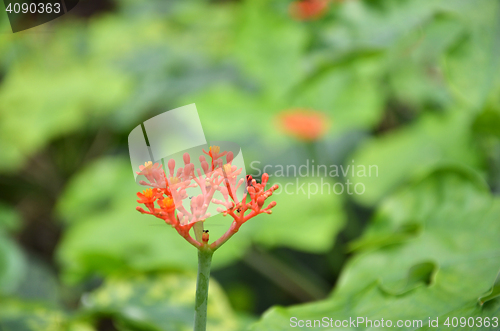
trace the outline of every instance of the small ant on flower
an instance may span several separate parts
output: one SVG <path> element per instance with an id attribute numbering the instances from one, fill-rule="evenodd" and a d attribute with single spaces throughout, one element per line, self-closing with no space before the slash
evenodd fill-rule
<path id="1" fill-rule="evenodd" d="M 253 178 L 251 175 L 246 175 L 247 186 L 252 186 L 252 182 Z"/>

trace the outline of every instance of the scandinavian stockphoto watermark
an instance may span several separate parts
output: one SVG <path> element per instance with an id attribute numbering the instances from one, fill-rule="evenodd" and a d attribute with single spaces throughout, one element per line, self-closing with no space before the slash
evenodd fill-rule
<path id="1" fill-rule="evenodd" d="M 328 165 L 324 164 L 316 164 L 315 160 L 306 159 L 305 162 L 299 165 L 293 164 L 283 165 L 279 164 L 269 165 L 271 164 L 264 165 L 259 161 L 254 161 L 250 163 L 251 173 L 258 177 L 263 173 L 268 173 L 271 180 L 274 178 L 279 179 L 281 183 L 280 188 L 273 194 L 279 194 L 283 192 L 286 194 L 307 194 L 308 198 L 317 194 L 336 194 L 361 195 L 365 193 L 366 189 L 365 185 L 362 181 L 363 178 L 378 177 L 379 172 L 377 165 L 371 165 L 357 164 L 354 159 L 348 164 L 332 164 Z M 301 179 L 310 177 L 318 179 L 315 181 L 304 181 Z"/>

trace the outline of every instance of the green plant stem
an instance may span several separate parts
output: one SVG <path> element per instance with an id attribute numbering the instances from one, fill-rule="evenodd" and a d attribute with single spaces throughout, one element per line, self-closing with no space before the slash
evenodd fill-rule
<path id="1" fill-rule="evenodd" d="M 206 331 L 207 317 L 207 310 L 208 294 L 210 274 L 211 263 L 212 259 L 213 251 L 207 248 L 201 248 L 198 252 L 198 269 L 195 306 L 195 318 L 194 331 Z"/>

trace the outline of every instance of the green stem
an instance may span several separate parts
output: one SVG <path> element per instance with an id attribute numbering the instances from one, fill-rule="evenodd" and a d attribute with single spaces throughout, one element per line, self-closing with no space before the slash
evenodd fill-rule
<path id="1" fill-rule="evenodd" d="M 194 331 L 205 331 L 207 322 L 207 307 L 208 295 L 210 272 L 211 263 L 213 251 L 209 249 L 200 248 L 198 252 L 198 271 L 196 292 L 195 307 L 195 318 Z"/>

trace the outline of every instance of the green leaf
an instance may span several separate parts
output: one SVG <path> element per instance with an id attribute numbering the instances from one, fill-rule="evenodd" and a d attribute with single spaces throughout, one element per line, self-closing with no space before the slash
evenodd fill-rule
<path id="1" fill-rule="evenodd" d="M 485 304 L 487 302 L 494 299 L 499 297 L 500 295 L 500 274 L 499 274 L 496 279 L 494 284 L 490 291 L 489 291 L 478 299 L 479 303 L 481 306 Z"/>
<path id="2" fill-rule="evenodd" d="M 219 136 L 223 140 L 235 141 L 235 139 L 243 139 L 258 135 L 266 134 L 260 126 L 250 125 L 254 118 L 262 118 L 267 119 L 266 110 L 270 110 L 263 103 L 259 94 L 253 94 L 237 87 L 226 84 L 216 84 L 198 93 L 188 95 L 188 97 L 182 99 L 184 104 L 192 103 L 196 103 L 200 119 L 203 124 L 203 128 L 208 137 Z M 236 114 L 248 114 L 253 117 L 246 120 L 235 120 Z M 223 127 L 223 136 L 220 132 Z"/>
<path id="3" fill-rule="evenodd" d="M 397 281 L 381 283 L 380 285 L 380 289 L 385 292 L 393 296 L 402 295 L 422 285 L 430 285 L 433 283 L 435 275 L 437 271 L 437 265 L 433 262 L 423 262 L 412 266 L 409 270 L 406 278 L 397 280 Z"/>
<path id="4" fill-rule="evenodd" d="M 45 306 L 39 303 L 16 301 L 18 300 L 4 300 L 0 302 L 0 329 L 3 331 L 96 331 L 88 322 L 72 319 L 62 311 Z"/>
<path id="5" fill-rule="evenodd" d="M 89 123 L 89 119 L 101 118 L 120 103 L 126 95 L 129 83 L 127 75 L 117 70 L 101 59 L 95 60 L 77 46 L 85 43 L 81 40 L 82 36 L 76 26 L 62 28 L 41 43 L 28 42 L 26 36 L 19 38 L 20 47 L 24 47 L 23 55 L 16 57 L 16 61 L 11 64 L 7 73 L 3 79 L 0 91 L 0 153 L 0 170 L 13 171 L 19 168 L 30 154 L 44 146 L 51 139 L 79 130 Z"/>
<path id="6" fill-rule="evenodd" d="M 135 200 L 131 199 L 129 209 L 113 210 L 86 219 L 69 227 L 66 231 L 57 251 L 57 258 L 63 270 L 63 278 L 69 282 L 76 282 L 95 273 L 102 275 L 112 274 L 126 270 L 139 270 L 146 271 L 166 269 L 187 270 L 196 270 L 196 250 L 190 245 L 173 229 L 161 220 L 139 214 L 134 208 Z"/>
<path id="7" fill-rule="evenodd" d="M 461 164 L 476 168 L 480 168 L 480 157 L 478 151 L 474 147 L 470 128 L 472 120 L 470 115 L 459 111 L 455 111 L 444 114 L 424 114 L 415 123 L 367 141 L 350 157 L 358 166 L 362 165 L 367 168 L 373 167 L 372 174 L 350 175 L 350 179 L 355 185 L 359 183 L 365 186 L 364 194 L 353 196 L 361 205 L 373 206 L 405 182 L 421 175 L 439 164 Z"/>
<path id="8" fill-rule="evenodd" d="M 490 135 L 497 138 L 500 138 L 500 111 L 490 108 L 486 108 L 477 116 L 473 124 L 472 128 L 476 134 L 477 133 L 484 135 Z"/>
<path id="9" fill-rule="evenodd" d="M 178 331 L 191 330 L 194 322 L 194 302 L 196 286 L 196 276 L 192 274 L 187 275 L 163 274 L 152 275 L 120 276 L 108 278 L 103 286 L 83 298 L 84 307 L 94 314 L 111 316 L 118 323 L 120 331 L 133 329 L 163 331 L 161 330 Z M 208 330 L 238 330 L 242 326 L 231 309 L 224 293 L 216 281 L 211 279 L 209 288 L 208 307 Z"/>
<path id="10" fill-rule="evenodd" d="M 473 110 L 480 111 L 491 97 L 495 97 L 500 90 L 500 82 L 498 78 L 500 71 L 500 61 L 498 55 L 500 48 L 500 20 L 499 16 L 500 6 L 498 2 L 483 0 L 475 3 L 474 7 L 465 12 L 460 13 L 461 22 L 466 28 L 459 41 L 449 48 L 443 59 L 443 64 L 445 75 L 451 90 L 455 94 L 456 98 Z"/>
<path id="11" fill-rule="evenodd" d="M 11 206 L 0 203 L 0 231 L 10 232 L 14 232 L 20 229 L 21 225 L 21 219 L 19 213 L 14 209 Z"/>
<path id="12" fill-rule="evenodd" d="M 129 162 L 123 158 L 102 158 L 83 169 L 71 180 L 60 198 L 56 207 L 57 212 L 66 223 L 77 223 L 81 221 L 112 210 L 116 210 L 127 204 L 135 204 L 136 194 L 142 188 L 135 183 L 131 166 Z"/>
<path id="13" fill-rule="evenodd" d="M 0 232 L 0 293 L 7 294 L 13 293 L 19 285 L 26 270 L 26 263 L 24 255 L 16 243 L 4 233 Z"/>
<path id="14" fill-rule="evenodd" d="M 23 255 L 23 261 L 25 265 L 22 272 L 14 282 L 19 284 L 11 295 L 15 296 L 19 299 L 43 302 L 48 305 L 58 305 L 61 301 L 61 290 L 58 277 L 52 266 L 35 255 L 35 256 L 29 254 L 29 252 Z"/>
<path id="15" fill-rule="evenodd" d="M 332 131 L 338 134 L 354 129 L 365 129 L 373 127 L 379 122 L 383 112 L 384 95 L 378 84 L 379 75 L 382 64 L 379 56 L 374 56 L 351 61 L 320 72 L 303 83 L 291 97 L 293 106 L 301 108 L 310 108 L 328 113 L 332 119 Z"/>
<path id="16" fill-rule="evenodd" d="M 271 177 L 270 184 L 278 184 L 281 188 L 268 200 L 277 202 L 277 206 L 273 210 L 272 215 L 262 215 L 246 223 L 242 228 L 247 226 L 251 228 L 252 241 L 263 244 L 267 247 L 277 247 L 282 246 L 308 252 L 317 253 L 326 252 L 334 245 L 337 233 L 343 228 L 346 221 L 346 217 L 343 207 L 343 197 L 334 193 L 333 188 L 334 182 L 326 178 L 309 177 L 303 178 L 281 178 Z"/>
<path id="17" fill-rule="evenodd" d="M 341 275 L 336 288 L 328 299 L 316 303 L 283 308 L 273 308 L 264 315 L 260 322 L 253 326 L 252 330 L 289 330 L 291 317 L 307 320 L 320 320 L 325 316 L 337 320 L 361 317 L 376 320 L 421 320 L 424 327 L 429 322 L 428 317 L 440 320 L 439 328 L 428 329 L 448 330 L 444 325 L 444 317 L 451 316 L 459 317 L 498 316 L 500 303 L 496 298 L 481 308 L 478 304 L 478 298 L 491 289 L 499 270 L 500 243 L 497 235 L 500 230 L 498 219 L 500 211 L 500 198 L 492 198 L 485 185 L 476 174 L 464 169 L 443 168 L 432 173 L 424 179 L 401 190 L 383 203 L 363 237 L 392 232 L 406 223 L 418 223 L 423 229 L 413 237 L 395 244 L 369 248 L 356 254 L 347 264 Z M 367 329 L 366 325 L 360 325 L 358 329 Z M 310 329 L 297 327 L 298 331 Z"/>
<path id="18" fill-rule="evenodd" d="M 236 35 L 237 45 L 236 53 L 244 71 L 251 77 L 255 78 L 261 87 L 264 94 L 274 99 L 281 99 L 289 89 L 300 81 L 306 72 L 302 57 L 306 44 L 306 31 L 296 22 L 289 18 L 286 2 L 257 0 L 244 3 L 239 19 L 240 25 Z"/>
<path id="19" fill-rule="evenodd" d="M 20 285 L 22 280 L 26 273 L 27 265 L 26 259 L 18 244 L 8 235 L 8 233 L 17 231 L 21 226 L 21 221 L 19 213 L 10 206 L 0 203 L 0 294 L 13 294 Z"/>

